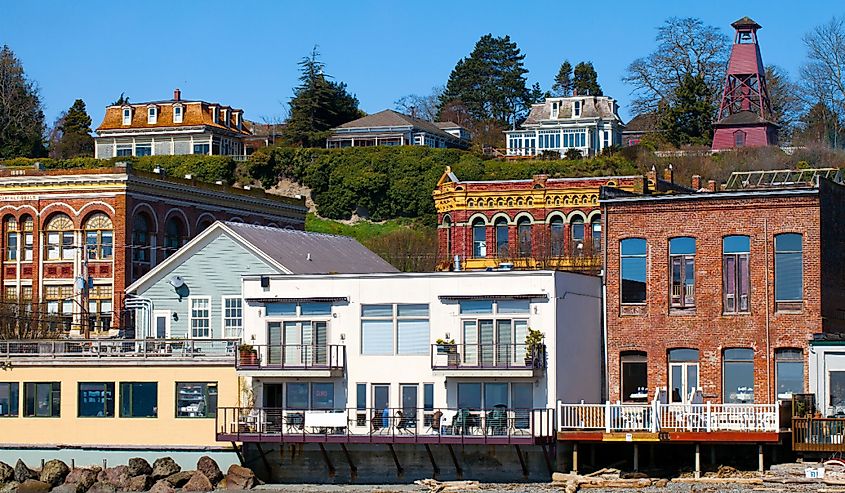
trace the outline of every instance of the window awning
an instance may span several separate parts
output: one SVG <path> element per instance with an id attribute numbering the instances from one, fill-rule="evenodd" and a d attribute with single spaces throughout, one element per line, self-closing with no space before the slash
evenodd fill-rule
<path id="1" fill-rule="evenodd" d="M 484 295 L 442 295 L 438 296 L 438 300 L 445 301 L 477 300 L 499 300 L 522 299 L 548 299 L 548 294 L 544 293 L 538 293 L 536 294 L 523 294 L 501 295 L 490 294 Z"/>
<path id="2" fill-rule="evenodd" d="M 348 302 L 348 297 L 305 297 L 291 298 L 289 297 L 285 298 L 279 297 L 277 298 L 246 298 L 246 301 L 252 303 L 264 303 L 262 304 L 271 303 L 325 303 Z"/>

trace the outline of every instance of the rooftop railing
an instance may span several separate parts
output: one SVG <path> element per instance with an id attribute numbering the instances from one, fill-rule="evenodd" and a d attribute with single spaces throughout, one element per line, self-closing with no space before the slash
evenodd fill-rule
<path id="1" fill-rule="evenodd" d="M 200 359 L 234 362 L 239 341 L 235 339 L 61 339 L 57 340 L 0 340 L 0 359 L 10 360 L 15 359 L 33 360 L 62 359 L 132 359 L 147 360 Z"/>
<path id="2" fill-rule="evenodd" d="M 432 344 L 431 349 L 431 368 L 439 370 L 487 369 L 494 370 L 507 370 L 544 369 L 546 365 L 546 358 L 545 345 L 531 346 L 524 344 L 506 344 L 480 343 L 478 344 Z"/>
<path id="3" fill-rule="evenodd" d="M 558 403 L 558 431 L 601 430 L 608 433 L 637 431 L 654 433 L 665 431 L 713 432 L 719 431 L 756 432 L 779 432 L 779 409 L 777 404 L 683 404 L 679 403 L 663 404 L 657 401 L 647 404 L 608 403 L 602 404 L 572 404 Z"/>
<path id="4" fill-rule="evenodd" d="M 283 408 L 242 408 L 232 407 L 218 408 L 216 420 L 217 441 L 261 442 L 354 442 L 466 443 L 519 443 L 523 441 L 533 442 L 539 439 L 553 439 L 555 432 L 553 409 L 518 409 L 499 406 L 490 409 L 426 408 L 351 408 L 311 410 Z"/>

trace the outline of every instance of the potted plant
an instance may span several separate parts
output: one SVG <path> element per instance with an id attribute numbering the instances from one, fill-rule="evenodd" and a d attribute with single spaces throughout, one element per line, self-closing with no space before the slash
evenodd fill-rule
<path id="1" fill-rule="evenodd" d="M 441 338 L 439 338 L 435 341 L 437 346 L 437 354 L 449 354 L 457 352 L 456 344 L 454 339 L 445 340 Z"/>
<path id="2" fill-rule="evenodd" d="M 532 367 L 539 365 L 540 359 L 544 357 L 543 350 L 543 340 L 545 336 L 541 331 L 532 329 L 529 326 L 525 342 L 525 366 Z"/>
<path id="3" fill-rule="evenodd" d="M 257 350 L 250 344 L 243 343 L 238 346 L 241 367 L 242 366 L 258 366 L 258 357 Z"/>

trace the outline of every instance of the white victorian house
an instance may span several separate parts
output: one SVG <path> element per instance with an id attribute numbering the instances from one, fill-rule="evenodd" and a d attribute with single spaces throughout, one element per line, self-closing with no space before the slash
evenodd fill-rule
<path id="1" fill-rule="evenodd" d="M 544 102 L 532 105 L 530 113 L 519 129 L 505 131 L 507 143 L 506 156 L 536 156 L 548 151 L 558 152 L 562 158 L 569 149 L 576 149 L 585 157 L 600 154 L 605 148 L 621 144 L 624 125 L 618 114 L 618 104 L 615 99 L 604 96 L 575 96 L 546 98 Z"/>

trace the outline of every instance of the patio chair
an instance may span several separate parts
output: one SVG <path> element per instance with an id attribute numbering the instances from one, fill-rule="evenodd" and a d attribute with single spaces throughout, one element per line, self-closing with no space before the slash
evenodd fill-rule
<path id="1" fill-rule="evenodd" d="M 486 427 L 487 431 L 490 435 L 501 436 L 507 434 L 507 423 L 508 419 L 506 407 L 501 405 L 496 405 L 493 410 L 487 413 L 486 420 Z"/>

